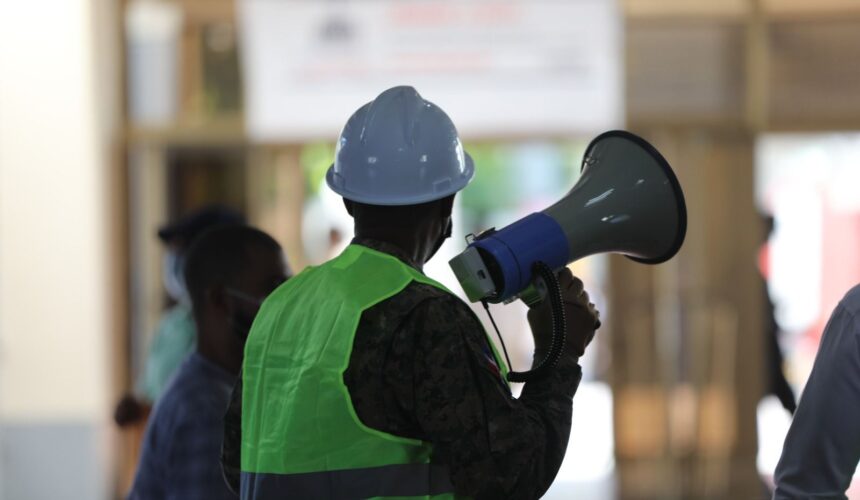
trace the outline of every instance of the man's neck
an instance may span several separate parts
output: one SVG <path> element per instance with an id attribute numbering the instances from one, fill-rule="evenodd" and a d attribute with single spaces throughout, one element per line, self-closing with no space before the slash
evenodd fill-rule
<path id="1" fill-rule="evenodd" d="M 362 241 L 369 242 L 374 249 L 391 254 L 396 257 L 419 270 L 422 270 L 424 263 L 424 251 L 418 242 L 419 238 L 409 234 L 405 231 L 401 234 L 390 234 L 392 232 L 360 230 L 357 229 L 355 239 L 352 241 L 360 245 Z"/>
<path id="2" fill-rule="evenodd" d="M 198 334 L 198 341 L 197 352 L 202 356 L 231 374 L 238 375 L 241 369 L 241 357 L 237 356 L 233 353 L 227 353 L 222 349 L 218 349 L 214 346 L 202 340 L 205 336 Z"/>

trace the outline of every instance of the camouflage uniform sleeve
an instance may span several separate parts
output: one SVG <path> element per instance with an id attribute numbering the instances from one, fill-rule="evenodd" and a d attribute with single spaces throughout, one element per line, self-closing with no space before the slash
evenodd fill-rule
<path id="1" fill-rule="evenodd" d="M 567 359 L 546 379 L 527 383 L 519 400 L 513 397 L 500 375 L 482 326 L 469 307 L 451 295 L 423 301 L 401 327 L 411 329 L 418 339 L 414 361 L 415 413 L 423 434 L 434 444 L 434 461 L 448 463 L 457 493 L 479 498 L 533 499 L 544 494 L 555 478 L 565 453 L 570 432 L 573 396 L 581 378 L 580 368 L 573 359 Z"/>
<path id="2" fill-rule="evenodd" d="M 238 495 L 240 488 L 241 462 L 241 429 L 242 407 L 242 380 L 241 375 L 235 383 L 227 410 L 224 416 L 224 428 L 221 452 L 221 466 L 224 479 L 231 491 Z"/>

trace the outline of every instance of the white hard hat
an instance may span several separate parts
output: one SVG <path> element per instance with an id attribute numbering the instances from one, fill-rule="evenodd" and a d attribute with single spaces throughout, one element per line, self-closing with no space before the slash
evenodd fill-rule
<path id="1" fill-rule="evenodd" d="M 344 198 L 365 204 L 394 206 L 419 204 L 444 198 L 461 190 L 470 182 L 474 173 L 473 160 L 464 151 L 455 126 L 445 112 L 434 104 L 423 99 L 413 87 L 400 86 L 386 90 L 373 101 L 361 107 L 349 118 L 338 140 L 334 163 L 327 172 L 326 179 L 329 187 Z"/>

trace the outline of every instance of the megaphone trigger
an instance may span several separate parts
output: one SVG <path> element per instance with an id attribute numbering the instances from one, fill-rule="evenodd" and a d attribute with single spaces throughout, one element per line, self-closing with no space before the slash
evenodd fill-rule
<path id="1" fill-rule="evenodd" d="M 534 307 L 545 299 L 548 292 L 546 283 L 542 277 L 538 275 L 534 276 L 530 285 L 518 295 L 508 299 L 505 303 L 510 303 L 521 299 L 528 307 Z"/>

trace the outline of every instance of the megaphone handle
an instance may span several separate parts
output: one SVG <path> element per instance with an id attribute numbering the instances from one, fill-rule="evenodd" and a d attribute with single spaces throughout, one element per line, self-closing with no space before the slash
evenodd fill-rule
<path id="1" fill-rule="evenodd" d="M 547 300 L 549 300 L 552 316 L 552 337 L 549 352 L 536 368 L 523 372 L 510 371 L 507 376 L 508 380 L 512 382 L 526 382 L 535 380 L 545 377 L 555 366 L 563 352 L 566 339 L 566 318 L 564 312 L 562 292 L 556 276 L 552 269 L 546 264 L 542 262 L 536 262 L 533 267 L 533 273 L 545 282 L 547 289 Z"/>

